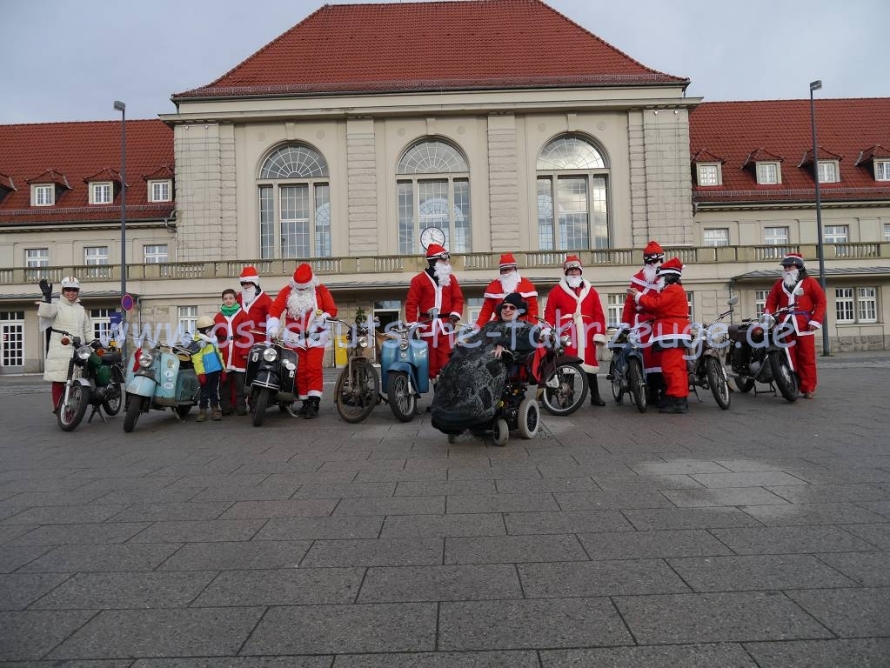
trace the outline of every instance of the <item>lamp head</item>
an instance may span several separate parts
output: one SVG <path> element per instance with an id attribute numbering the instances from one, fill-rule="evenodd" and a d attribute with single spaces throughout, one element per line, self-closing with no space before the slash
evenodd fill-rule
<path id="1" fill-rule="evenodd" d="M 822 82 L 821 80 L 817 80 L 810 83 L 810 92 L 814 91 L 819 90 L 822 88 Z"/>
<path id="2" fill-rule="evenodd" d="M 119 101 L 114 101 L 113 106 L 115 110 L 120 111 L 125 111 L 126 107 L 126 103 Z"/>

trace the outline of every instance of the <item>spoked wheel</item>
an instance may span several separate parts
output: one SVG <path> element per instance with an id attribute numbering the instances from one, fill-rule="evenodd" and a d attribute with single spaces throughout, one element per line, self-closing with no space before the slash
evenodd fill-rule
<path id="1" fill-rule="evenodd" d="M 751 378 L 743 378 L 733 377 L 733 384 L 737 390 L 741 393 L 747 393 L 754 387 L 755 381 Z"/>
<path id="2" fill-rule="evenodd" d="M 610 369 L 609 374 L 612 378 L 611 383 L 612 396 L 617 404 L 621 404 L 623 399 L 624 391 L 622 387 L 620 379 L 616 375 L 615 363 L 613 360 L 610 364 Z"/>
<path id="3" fill-rule="evenodd" d="M 709 356 L 705 358 L 706 371 L 709 385 L 716 401 L 720 408 L 724 410 L 730 408 L 731 396 L 725 371 L 722 364 L 718 359 Z"/>
<path id="4" fill-rule="evenodd" d="M 641 413 L 646 412 L 648 403 L 647 398 L 646 384 L 641 362 L 638 358 L 633 358 L 628 361 L 628 380 L 630 393 L 636 406 Z"/>
<path id="5" fill-rule="evenodd" d="M 555 416 L 567 416 L 576 411 L 586 400 L 589 389 L 587 376 L 578 363 L 564 363 L 557 366 L 546 378 L 541 396 L 541 400 L 546 410 Z"/>
<path id="6" fill-rule="evenodd" d="M 526 398 L 520 404 L 518 412 L 518 429 L 520 436 L 524 439 L 531 439 L 535 437 L 540 427 L 540 410 L 537 400 Z"/>
<path id="7" fill-rule="evenodd" d="M 792 371 L 789 364 L 784 350 L 770 355 L 769 359 L 771 367 L 773 378 L 780 392 L 785 399 L 790 402 L 796 401 L 798 397 L 798 383 L 796 374 Z"/>
<path id="8" fill-rule="evenodd" d="M 272 391 L 266 387 L 260 390 L 255 398 L 254 405 L 254 411 L 252 419 L 253 426 L 258 427 L 262 425 L 268 405 Z"/>
<path id="9" fill-rule="evenodd" d="M 417 400 L 416 396 L 411 392 L 409 378 L 407 372 L 390 372 L 387 381 L 387 395 L 389 404 L 392 411 L 396 418 L 402 422 L 408 422 L 412 420 L 415 414 Z"/>
<path id="10" fill-rule="evenodd" d="M 371 413 L 378 402 L 379 394 L 379 381 L 376 371 L 372 365 L 366 361 L 349 363 L 343 370 L 338 378 L 334 391 L 337 410 L 342 419 L 349 423 L 357 423 L 366 419 Z"/>
<path id="11" fill-rule="evenodd" d="M 106 388 L 106 394 L 103 403 L 103 409 L 108 416 L 114 416 L 118 414 L 122 406 L 123 400 L 121 384 L 117 382 L 111 382 Z"/>
<path id="12" fill-rule="evenodd" d="M 495 445 L 502 447 L 507 444 L 509 437 L 509 426 L 505 419 L 499 417 L 494 424 L 493 433 L 493 440 Z"/>
<path id="13" fill-rule="evenodd" d="M 123 426 L 125 432 L 128 433 L 132 432 L 136 425 L 140 416 L 143 399 L 143 397 L 131 393 L 127 398 L 126 412 L 125 414 Z"/>
<path id="14" fill-rule="evenodd" d="M 58 407 L 57 414 L 57 421 L 60 428 L 65 431 L 71 431 L 77 427 L 84 417 L 89 401 L 89 390 L 78 383 L 74 383 L 67 389 L 67 402 L 64 393 Z"/>

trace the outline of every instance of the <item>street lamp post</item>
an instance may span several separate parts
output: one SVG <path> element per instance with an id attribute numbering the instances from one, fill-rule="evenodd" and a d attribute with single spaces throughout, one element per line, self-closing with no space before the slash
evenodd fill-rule
<path id="1" fill-rule="evenodd" d="M 121 112 L 121 243 L 121 319 L 120 330 L 123 337 L 122 346 L 122 355 L 126 364 L 127 356 L 127 311 L 123 304 L 126 294 L 127 263 L 126 256 L 126 195 L 127 191 L 126 172 L 126 133 L 125 114 L 126 106 L 124 102 L 114 101 L 114 109 Z"/>
<path id="2" fill-rule="evenodd" d="M 814 170 L 815 192 L 816 222 L 817 226 L 820 281 L 823 292 L 827 295 L 827 288 L 825 262 L 825 251 L 823 239 L 823 229 L 821 217 L 821 200 L 819 166 L 814 97 L 814 91 L 821 89 L 822 85 L 821 79 L 810 83 L 810 104 Z M 830 342 L 828 326 L 828 309 L 822 323 L 823 349 L 823 356 L 830 356 Z"/>

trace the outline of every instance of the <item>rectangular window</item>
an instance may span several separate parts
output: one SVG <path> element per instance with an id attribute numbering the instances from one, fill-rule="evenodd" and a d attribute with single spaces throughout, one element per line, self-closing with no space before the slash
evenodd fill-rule
<path id="1" fill-rule="evenodd" d="M 820 161 L 818 165 L 819 181 L 821 183 L 834 183 L 839 181 L 839 171 L 837 162 L 829 161 L 824 162 Z"/>
<path id="2" fill-rule="evenodd" d="M 36 185 L 32 187 L 32 205 L 37 206 L 50 206 L 54 204 L 55 194 L 55 185 Z"/>
<path id="3" fill-rule="evenodd" d="M 112 193 L 113 192 L 111 183 L 92 183 L 90 189 L 90 200 L 91 204 L 111 204 L 113 196 Z"/>
<path id="4" fill-rule="evenodd" d="M 26 249 L 25 254 L 26 280 L 29 282 L 37 281 L 48 276 L 48 272 L 42 269 L 49 266 L 48 248 L 38 248 L 36 249 Z"/>
<path id="5" fill-rule="evenodd" d="M 276 249 L 274 223 L 275 218 L 273 188 L 272 186 L 259 186 L 259 192 L 261 259 L 275 259 Z"/>
<path id="6" fill-rule="evenodd" d="M 823 238 L 824 243 L 833 243 L 831 244 L 846 243 L 849 241 L 848 226 L 844 225 L 830 225 L 824 227 Z"/>
<path id="7" fill-rule="evenodd" d="M 855 322 L 855 309 L 854 288 L 835 288 L 836 322 L 839 324 Z"/>
<path id="8" fill-rule="evenodd" d="M 627 294 L 622 293 L 610 293 L 607 295 L 606 318 L 608 328 L 617 328 L 621 321 L 625 302 Z"/>
<path id="9" fill-rule="evenodd" d="M 467 314 L 466 322 L 471 324 L 476 322 L 478 320 L 484 301 L 484 299 L 480 297 L 473 297 L 465 300 L 465 306 Z"/>
<path id="10" fill-rule="evenodd" d="M 729 228 L 712 228 L 712 229 L 703 229 L 703 245 L 706 246 L 712 247 L 729 246 Z"/>
<path id="11" fill-rule="evenodd" d="M 414 243 L 414 209 L 413 186 L 412 182 L 402 182 L 397 183 L 398 214 L 399 252 L 404 255 L 415 253 L 416 251 Z"/>
<path id="12" fill-rule="evenodd" d="M 539 250 L 547 251 L 555 249 L 555 241 L 553 221 L 552 190 L 552 181 L 548 178 L 537 178 L 538 228 L 539 237 L 538 244 Z"/>
<path id="13" fill-rule="evenodd" d="M 281 259 L 294 258 L 309 258 L 311 254 L 309 220 L 310 205 L 309 200 L 309 188 L 307 184 L 281 186 L 279 190 L 281 229 Z"/>
<path id="14" fill-rule="evenodd" d="M 330 197 L 330 186 L 327 184 L 319 184 L 315 186 L 315 257 L 331 257 L 331 220 Z"/>
<path id="15" fill-rule="evenodd" d="M 757 183 L 769 185 L 780 183 L 779 176 L 779 164 L 774 162 L 758 162 L 756 165 Z"/>
<path id="16" fill-rule="evenodd" d="M 108 246 L 102 246 L 100 247 L 84 247 L 84 264 L 88 266 L 95 265 L 108 265 Z"/>
<path id="17" fill-rule="evenodd" d="M 857 314 L 858 322 L 863 323 L 877 323 L 877 299 L 876 297 L 877 291 L 875 287 L 861 287 L 857 289 Z"/>
<path id="18" fill-rule="evenodd" d="M 157 245 L 147 245 L 143 247 L 144 264 L 157 264 L 166 263 L 168 260 L 168 248 L 166 244 L 159 244 Z"/>
<path id="19" fill-rule="evenodd" d="M 94 337 L 100 340 L 102 344 L 107 346 L 111 338 L 111 314 L 114 309 L 100 308 L 90 309 L 90 317 L 93 325 Z"/>
<path id="20" fill-rule="evenodd" d="M 454 204 L 453 208 L 454 216 L 454 239 L 449 250 L 458 253 L 469 253 L 472 249 L 471 231 L 469 181 L 465 179 L 453 179 Z"/>
<path id="21" fill-rule="evenodd" d="M 766 227 L 764 230 L 764 244 L 771 246 L 786 246 L 789 242 L 789 227 Z M 773 249 L 764 249 L 763 259 L 780 258 L 786 250 L 781 248 L 775 248 Z"/>
<path id="22" fill-rule="evenodd" d="M 6 311 L 0 313 L 0 368 L 24 367 L 24 311 Z"/>
<path id="23" fill-rule="evenodd" d="M 719 165 L 715 164 L 697 164 L 698 186 L 716 186 L 720 185 L 720 174 Z"/>
<path id="24" fill-rule="evenodd" d="M 151 202 L 166 202 L 171 201 L 171 181 L 167 180 L 162 180 L 158 181 L 149 181 L 149 197 Z"/>
<path id="25" fill-rule="evenodd" d="M 874 165 L 875 173 L 875 181 L 890 181 L 890 159 L 885 161 L 875 161 Z"/>
<path id="26" fill-rule="evenodd" d="M 588 188 L 587 177 L 581 177 L 563 177 L 557 179 L 557 191 L 558 215 L 557 219 L 561 250 L 589 249 L 588 233 L 589 227 Z"/>
<path id="27" fill-rule="evenodd" d="M 766 301 L 769 294 L 770 290 L 755 290 L 755 317 L 759 318 L 764 313 Z"/>
<path id="28" fill-rule="evenodd" d="M 836 322 L 840 324 L 848 324 L 861 323 L 865 324 L 877 322 L 877 287 L 835 288 Z"/>
<path id="29" fill-rule="evenodd" d="M 196 330 L 196 324 L 198 316 L 198 306 L 178 306 L 178 319 L 177 334 L 180 343 L 185 344 L 190 342 Z"/>
<path id="30" fill-rule="evenodd" d="M 890 242 L 890 224 L 884 224 L 883 231 L 884 242 Z"/>

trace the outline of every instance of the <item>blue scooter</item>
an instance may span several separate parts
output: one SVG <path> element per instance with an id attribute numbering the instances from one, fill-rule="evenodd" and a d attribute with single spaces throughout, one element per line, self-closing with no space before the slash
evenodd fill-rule
<path id="1" fill-rule="evenodd" d="M 185 417 L 193 406 L 199 403 L 200 395 L 200 385 L 192 364 L 189 350 L 180 347 L 159 345 L 152 349 L 139 348 L 129 357 L 126 379 L 126 409 L 123 426 L 125 432 L 129 433 L 133 431 L 141 414 L 153 409 L 171 408 L 180 420 Z"/>
<path id="2" fill-rule="evenodd" d="M 417 413 L 418 398 L 429 390 L 429 354 L 428 343 L 415 335 L 417 328 L 404 326 L 401 322 L 397 326 L 388 328 L 385 339 L 382 344 L 381 363 L 381 376 L 382 384 L 386 391 L 387 401 L 395 417 L 402 422 L 410 422 Z"/>

